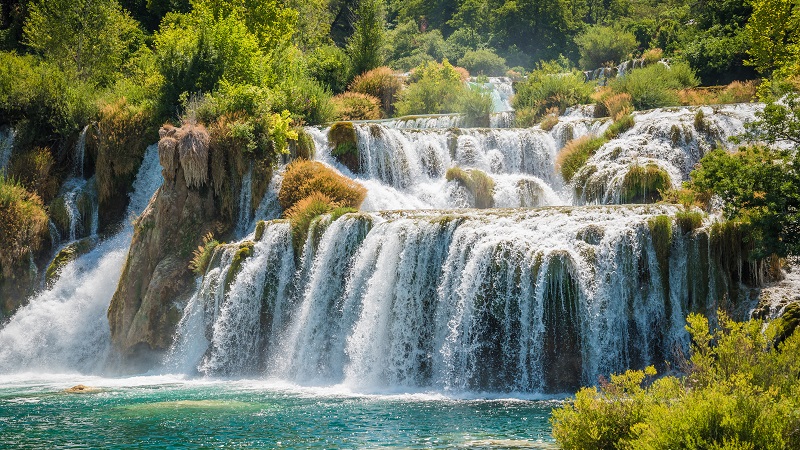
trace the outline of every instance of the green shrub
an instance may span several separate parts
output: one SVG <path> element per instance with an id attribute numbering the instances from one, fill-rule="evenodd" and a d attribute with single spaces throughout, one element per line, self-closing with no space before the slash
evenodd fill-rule
<path id="1" fill-rule="evenodd" d="M 347 92 L 335 96 L 331 99 L 335 112 L 336 120 L 343 120 L 347 121 L 354 120 L 373 120 L 381 118 L 380 105 L 380 101 L 376 97 L 369 95 L 356 92 Z"/>
<path id="2" fill-rule="evenodd" d="M 677 91 L 684 88 L 697 86 L 699 82 L 689 66 L 681 62 L 675 62 L 669 67 L 658 63 L 642 68 L 633 70 L 624 76 L 615 79 L 610 83 L 613 91 L 619 93 L 626 93 L 631 96 L 634 107 L 638 110 L 643 110 L 669 106 L 675 106 L 681 104 Z"/>
<path id="3" fill-rule="evenodd" d="M 25 256 L 38 250 L 48 229 L 48 219 L 42 201 L 37 195 L 26 190 L 16 181 L 0 174 L 0 270 L 0 275 L 7 278 L 12 276 L 14 269 L 21 264 L 27 264 Z"/>
<path id="4" fill-rule="evenodd" d="M 622 375 L 612 375 L 610 382 L 601 382 L 599 388 L 585 388 L 578 392 L 574 400 L 555 410 L 552 417 L 553 435 L 565 449 L 630 448 L 666 449 L 683 448 L 738 448 L 783 449 L 798 448 L 800 437 L 796 431 L 800 421 L 796 413 L 800 403 L 796 394 L 800 376 L 800 334 L 794 333 L 779 343 L 781 332 L 780 322 L 765 328 L 758 319 L 738 324 L 720 312 L 718 327 L 712 329 L 707 318 L 694 314 L 689 316 L 687 329 L 692 337 L 691 359 L 685 362 L 686 372 L 679 377 L 668 376 L 652 381 L 656 371 L 651 367 L 643 371 L 629 371 Z"/>
<path id="5" fill-rule="evenodd" d="M 604 137 L 607 139 L 614 139 L 626 131 L 632 128 L 635 123 L 634 119 L 632 115 L 628 114 L 628 115 L 623 116 L 614 122 L 604 133 Z"/>
<path id="6" fill-rule="evenodd" d="M 620 203 L 653 203 L 661 200 L 661 192 L 668 190 L 672 187 L 671 179 L 668 173 L 655 164 L 648 164 L 644 167 L 637 165 L 632 166 L 626 174 L 622 183 L 620 195 Z"/>
<path id="7" fill-rule="evenodd" d="M 465 115 L 464 125 L 468 127 L 490 127 L 490 116 L 494 109 L 492 99 L 490 95 L 484 88 L 477 86 L 469 86 L 462 95 L 458 111 Z"/>
<path id="8" fill-rule="evenodd" d="M 395 105 L 397 113 L 401 115 L 453 113 L 459 110 L 462 95 L 466 92 L 467 87 L 463 82 L 461 75 L 446 59 L 441 65 L 431 61 L 416 68 L 412 78 L 412 83 L 400 95 Z"/>
<path id="9" fill-rule="evenodd" d="M 565 182 L 569 182 L 572 178 L 586 163 L 591 156 L 603 145 L 608 141 L 605 137 L 593 137 L 588 135 L 580 138 L 569 141 L 558 153 L 556 161 L 556 166 L 560 171 Z"/>
<path id="10" fill-rule="evenodd" d="M 403 87 L 403 83 L 401 79 L 393 73 L 389 67 L 379 67 L 359 75 L 352 81 L 349 88 L 351 91 L 369 95 L 375 97 L 380 100 L 381 107 L 388 116 L 394 114 L 394 103 L 397 96 Z"/>
<path id="11" fill-rule="evenodd" d="M 354 126 L 351 122 L 338 122 L 332 125 L 328 133 L 328 139 L 329 143 L 332 148 L 332 155 L 352 172 L 356 173 L 360 172 L 360 156 L 357 143 L 357 137 Z"/>
<path id="12" fill-rule="evenodd" d="M 585 82 L 583 73 L 575 70 L 571 71 L 562 64 L 555 62 L 540 63 L 540 68 L 530 73 L 527 79 L 516 84 L 513 105 L 515 110 L 530 109 L 536 120 L 552 108 L 558 108 L 560 114 L 568 107 L 590 102 L 594 84 Z"/>
<path id="13" fill-rule="evenodd" d="M 349 58 L 344 50 L 334 45 L 323 45 L 313 49 L 307 56 L 307 64 L 310 75 L 334 93 L 341 93 L 346 90 L 349 77 L 350 62 Z"/>
<path id="14" fill-rule="evenodd" d="M 499 56 L 491 50 L 487 49 L 480 49 L 467 51 L 458 61 L 458 65 L 465 68 L 474 75 L 500 76 L 504 75 L 508 68 L 507 68 L 505 59 Z"/>
<path id="15" fill-rule="evenodd" d="M 494 207 L 494 202 L 493 196 L 494 190 L 494 182 L 485 172 L 475 169 L 464 170 L 458 167 L 452 167 L 447 170 L 446 175 L 447 181 L 456 181 L 470 192 L 475 200 L 475 207 L 481 209 Z"/>
<path id="16" fill-rule="evenodd" d="M 580 65 L 585 69 L 590 70 L 610 65 L 615 65 L 630 57 L 631 53 L 637 48 L 638 44 L 635 36 L 631 33 L 618 28 L 600 25 L 592 25 L 575 38 L 575 42 L 578 46 L 580 54 Z"/>
<path id="17" fill-rule="evenodd" d="M 279 202 L 284 211 L 288 211 L 298 202 L 316 192 L 323 194 L 339 206 L 358 208 L 366 197 L 366 189 L 358 183 L 337 173 L 321 163 L 302 159 L 292 162 L 286 169 L 278 196 Z"/>

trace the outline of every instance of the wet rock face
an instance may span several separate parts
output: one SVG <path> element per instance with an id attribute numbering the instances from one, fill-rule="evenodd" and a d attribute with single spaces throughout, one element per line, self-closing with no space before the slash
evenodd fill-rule
<path id="1" fill-rule="evenodd" d="M 218 233 L 227 231 L 232 225 L 220 219 L 219 208 L 207 183 L 197 183 L 196 176 L 189 177 L 184 174 L 183 161 L 178 162 L 176 157 L 176 164 L 165 165 L 164 174 L 165 182 L 135 224 L 135 230 L 127 260 L 119 284 L 108 311 L 108 315 L 113 345 L 127 359 L 147 358 L 150 354 L 167 349 L 171 342 L 176 325 L 180 317 L 179 306 L 192 292 L 194 285 L 194 277 L 188 266 L 193 251 L 204 235 L 210 231 Z M 189 169 L 197 171 L 196 166 Z"/>

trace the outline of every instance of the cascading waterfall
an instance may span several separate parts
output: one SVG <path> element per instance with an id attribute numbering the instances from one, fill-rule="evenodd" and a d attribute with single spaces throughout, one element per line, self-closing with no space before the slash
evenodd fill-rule
<path id="1" fill-rule="evenodd" d="M 342 384 L 361 391 L 436 388 L 446 391 L 564 392 L 595 381 L 598 376 L 645 364 L 661 365 L 675 347 L 685 349 L 688 343 L 682 320 L 689 311 L 708 311 L 722 286 L 701 291 L 668 287 L 674 282 L 697 276 L 698 267 L 686 265 L 686 259 L 699 258 L 695 235 L 682 233 L 676 225 L 668 237 L 674 250 L 667 262 L 658 258 L 654 241 L 666 237 L 653 234 L 651 223 L 658 215 L 674 216 L 676 206 L 615 206 L 522 210 L 389 212 L 348 214 L 335 221 L 320 219 L 299 265 L 295 266 L 288 224 L 284 221 L 269 222 L 263 237 L 234 278 L 230 279 L 236 245 L 219 251 L 219 261 L 207 273 L 197 294 L 189 303 L 171 354 L 173 368 L 192 368 L 206 374 L 233 376 L 261 373 L 304 384 Z M 698 268 L 713 279 L 716 265 Z"/>
<path id="2" fill-rule="evenodd" d="M 0 331 L 0 372 L 10 373 L 31 371 L 64 372 L 97 372 L 102 370 L 110 349 L 109 329 L 106 314 L 111 297 L 115 291 L 133 232 L 130 220 L 125 220 L 127 225 L 124 230 L 64 267 L 58 280 L 48 289 L 34 296 L 27 305 L 20 309 Z M 147 151 L 142 165 L 137 175 L 128 210 L 131 216 L 138 215 L 147 205 L 151 197 L 162 181 L 157 146 L 150 146 Z"/>
<path id="3" fill-rule="evenodd" d="M 504 112 L 513 110 L 511 100 L 514 94 L 511 77 L 488 77 L 485 82 L 481 82 L 476 78 L 472 78 L 468 84 L 480 87 L 488 91 L 492 99 L 494 113 Z"/>
<path id="4" fill-rule="evenodd" d="M 242 179 L 241 184 L 238 209 L 238 220 L 236 226 L 236 234 L 240 237 L 248 233 L 248 228 L 251 223 L 252 215 L 252 183 L 253 169 L 251 164 Z"/>

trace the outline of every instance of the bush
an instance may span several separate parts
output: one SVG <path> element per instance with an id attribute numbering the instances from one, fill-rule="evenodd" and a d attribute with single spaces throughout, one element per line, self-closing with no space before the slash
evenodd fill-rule
<path id="1" fill-rule="evenodd" d="M 530 109 L 530 113 L 535 117 L 534 122 L 538 120 L 547 111 L 552 108 L 558 108 L 560 115 L 568 107 L 589 102 L 594 88 L 594 84 L 584 82 L 584 76 L 582 72 L 576 71 L 569 71 L 563 64 L 555 62 L 541 63 L 539 68 L 530 73 L 527 80 L 516 84 L 513 105 L 515 110 Z"/>
<path id="2" fill-rule="evenodd" d="M 28 191 L 16 181 L 0 174 L 0 270 L 0 275 L 6 278 L 13 276 L 13 271 L 21 264 L 27 265 L 27 260 L 23 257 L 38 250 L 48 229 L 48 218 L 41 200 L 37 195 Z"/>
<path id="3" fill-rule="evenodd" d="M 479 170 L 475 169 L 464 170 L 458 167 L 453 167 L 447 170 L 446 176 L 447 181 L 455 181 L 468 190 L 475 200 L 475 207 L 481 209 L 494 207 L 493 193 L 494 189 L 494 181 L 485 173 Z"/>
<path id="4" fill-rule="evenodd" d="M 610 65 L 615 65 L 630 57 L 630 55 L 638 46 L 636 38 L 632 33 L 617 28 L 595 24 L 579 35 L 575 37 L 575 42 L 578 46 L 580 54 L 580 65 L 585 69 L 590 70 Z"/>
<path id="5" fill-rule="evenodd" d="M 358 183 L 337 173 L 332 169 L 319 162 L 301 159 L 293 162 L 286 168 L 278 195 L 279 202 L 284 211 L 288 211 L 298 202 L 316 192 L 324 195 L 339 206 L 357 208 L 361 205 L 366 195 L 366 189 Z"/>
<path id="6" fill-rule="evenodd" d="M 467 90 L 460 73 L 446 60 L 441 64 L 430 62 L 426 63 L 416 68 L 411 79 L 412 83 L 400 95 L 399 99 L 396 103 L 396 110 L 399 115 L 453 113 L 458 112 L 462 97 Z"/>
<path id="7" fill-rule="evenodd" d="M 352 91 L 372 96 L 379 99 L 383 111 L 388 115 L 394 114 L 394 105 L 395 99 L 403 86 L 402 80 L 394 74 L 389 67 L 379 67 L 359 75 L 351 82 L 349 89 Z"/>
<path id="8" fill-rule="evenodd" d="M 489 127 L 491 113 L 495 110 L 491 96 L 483 87 L 477 86 L 468 86 L 460 100 L 458 111 L 465 115 L 464 125 L 468 127 Z"/>
<path id="9" fill-rule="evenodd" d="M 458 65 L 465 68 L 474 75 L 501 76 L 505 74 L 507 68 L 505 59 L 495 54 L 492 50 L 484 49 L 467 51 L 458 61 Z"/>
<path id="10" fill-rule="evenodd" d="M 800 221 L 800 156 L 795 152 L 778 151 L 759 146 L 743 148 L 732 154 L 720 149 L 707 153 L 700 161 L 697 167 L 691 174 L 691 180 L 688 187 L 704 196 L 717 195 L 724 201 L 723 213 L 728 220 L 741 222 L 747 238 L 754 247 L 753 258 L 759 258 L 775 254 L 779 256 L 800 255 L 800 235 L 797 231 Z"/>
<path id="11" fill-rule="evenodd" d="M 380 101 L 376 97 L 369 95 L 356 92 L 347 92 L 333 97 L 331 101 L 334 107 L 336 120 L 373 120 L 381 118 L 380 105 Z"/>
<path id="12" fill-rule="evenodd" d="M 614 92 L 630 94 L 635 109 L 641 110 L 680 105 L 680 100 L 676 91 L 684 88 L 697 86 L 699 82 L 689 66 L 681 62 L 676 62 L 669 67 L 659 63 L 642 68 L 633 70 L 629 73 L 612 81 L 611 86 Z"/>
<path id="13" fill-rule="evenodd" d="M 796 432 L 800 420 L 794 412 L 800 406 L 796 392 L 800 376 L 800 334 L 794 333 L 781 343 L 777 326 L 771 325 L 765 329 L 762 322 L 755 320 L 738 324 L 720 312 L 718 327 L 712 329 L 707 318 L 694 314 L 689 316 L 687 328 L 692 338 L 692 353 L 682 377 L 669 376 L 653 381 L 655 370 L 651 367 L 643 371 L 629 371 L 622 375 L 613 375 L 610 382 L 601 382 L 599 388 L 585 388 L 576 394 L 575 400 L 554 411 L 552 417 L 553 435 L 565 449 L 628 448 L 670 449 L 675 448 L 742 448 L 781 449 L 798 448 L 800 437 Z"/>
<path id="14" fill-rule="evenodd" d="M 620 195 L 620 203 L 653 203 L 661 200 L 661 193 L 671 188 L 672 184 L 669 174 L 658 166 L 654 164 L 649 164 L 643 167 L 638 165 L 632 166 L 626 174 L 622 183 Z"/>
<path id="15" fill-rule="evenodd" d="M 23 153 L 17 153 L 12 157 L 10 164 L 9 175 L 25 188 L 39 196 L 43 202 L 49 202 L 57 193 L 59 187 L 60 181 L 56 175 L 52 173 L 54 168 L 55 164 L 51 151 L 47 148 L 36 147 L 31 150 Z"/>
<path id="16" fill-rule="evenodd" d="M 556 161 L 556 166 L 560 171 L 565 182 L 569 182 L 576 173 L 585 165 L 587 160 L 607 141 L 604 137 L 595 137 L 587 135 L 580 138 L 569 141 L 559 152 Z"/>
<path id="17" fill-rule="evenodd" d="M 300 200 L 287 211 L 285 215 L 290 220 L 293 244 L 297 254 L 301 252 L 296 250 L 302 248 L 303 244 L 306 240 L 311 222 L 316 218 L 322 215 L 330 212 L 337 208 L 338 204 L 325 195 L 319 192 L 314 192 L 310 195 Z"/>

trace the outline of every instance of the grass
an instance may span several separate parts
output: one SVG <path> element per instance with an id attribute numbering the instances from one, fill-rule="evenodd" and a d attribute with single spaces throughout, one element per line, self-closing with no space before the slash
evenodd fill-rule
<path id="1" fill-rule="evenodd" d="M 314 219 L 322 215 L 338 209 L 339 205 L 329 197 L 319 192 L 315 192 L 299 201 L 286 212 L 286 217 L 290 220 L 292 237 L 292 242 L 295 250 L 295 254 L 300 254 L 300 250 L 307 239 L 309 227 Z"/>
<path id="2" fill-rule="evenodd" d="M 635 165 L 629 169 L 623 180 L 620 195 L 620 203 L 653 203 L 661 200 L 661 193 L 672 187 L 671 179 L 668 173 L 655 164 L 648 164 L 645 166 Z"/>
<path id="3" fill-rule="evenodd" d="M 585 165 L 588 160 L 601 146 L 607 142 L 606 137 L 595 137 L 587 135 L 577 139 L 572 140 L 566 144 L 562 150 L 557 154 L 556 165 L 559 169 L 565 182 L 569 182 L 576 173 Z"/>
<path id="4" fill-rule="evenodd" d="M 632 115 L 628 114 L 617 119 L 604 133 L 604 137 L 609 140 L 617 138 L 620 135 L 633 127 L 635 123 L 634 119 Z"/>
<path id="5" fill-rule="evenodd" d="M 38 250 L 44 240 L 48 227 L 48 219 L 42 202 L 39 196 L 26 190 L 18 181 L 8 178 L 0 174 L 0 270 L 3 277 L 11 277 L 18 266 L 23 263 L 27 264 L 24 256 Z"/>
<path id="6" fill-rule="evenodd" d="M 701 227 L 704 216 L 703 212 L 696 211 L 684 210 L 676 213 L 676 222 L 684 235 Z"/>
<path id="7" fill-rule="evenodd" d="M 338 205 L 354 208 L 359 208 L 366 195 L 366 189 L 358 183 L 337 173 L 332 169 L 318 162 L 300 159 L 293 162 L 286 169 L 278 196 L 279 202 L 284 211 L 288 212 L 295 204 L 316 192 L 323 194 Z"/>
<path id="8" fill-rule="evenodd" d="M 471 193 L 475 200 L 475 207 L 482 209 L 494 207 L 493 190 L 494 192 L 494 182 L 485 172 L 475 169 L 464 170 L 458 167 L 452 167 L 446 171 L 446 179 L 449 181 L 456 181 L 464 187 Z"/>

